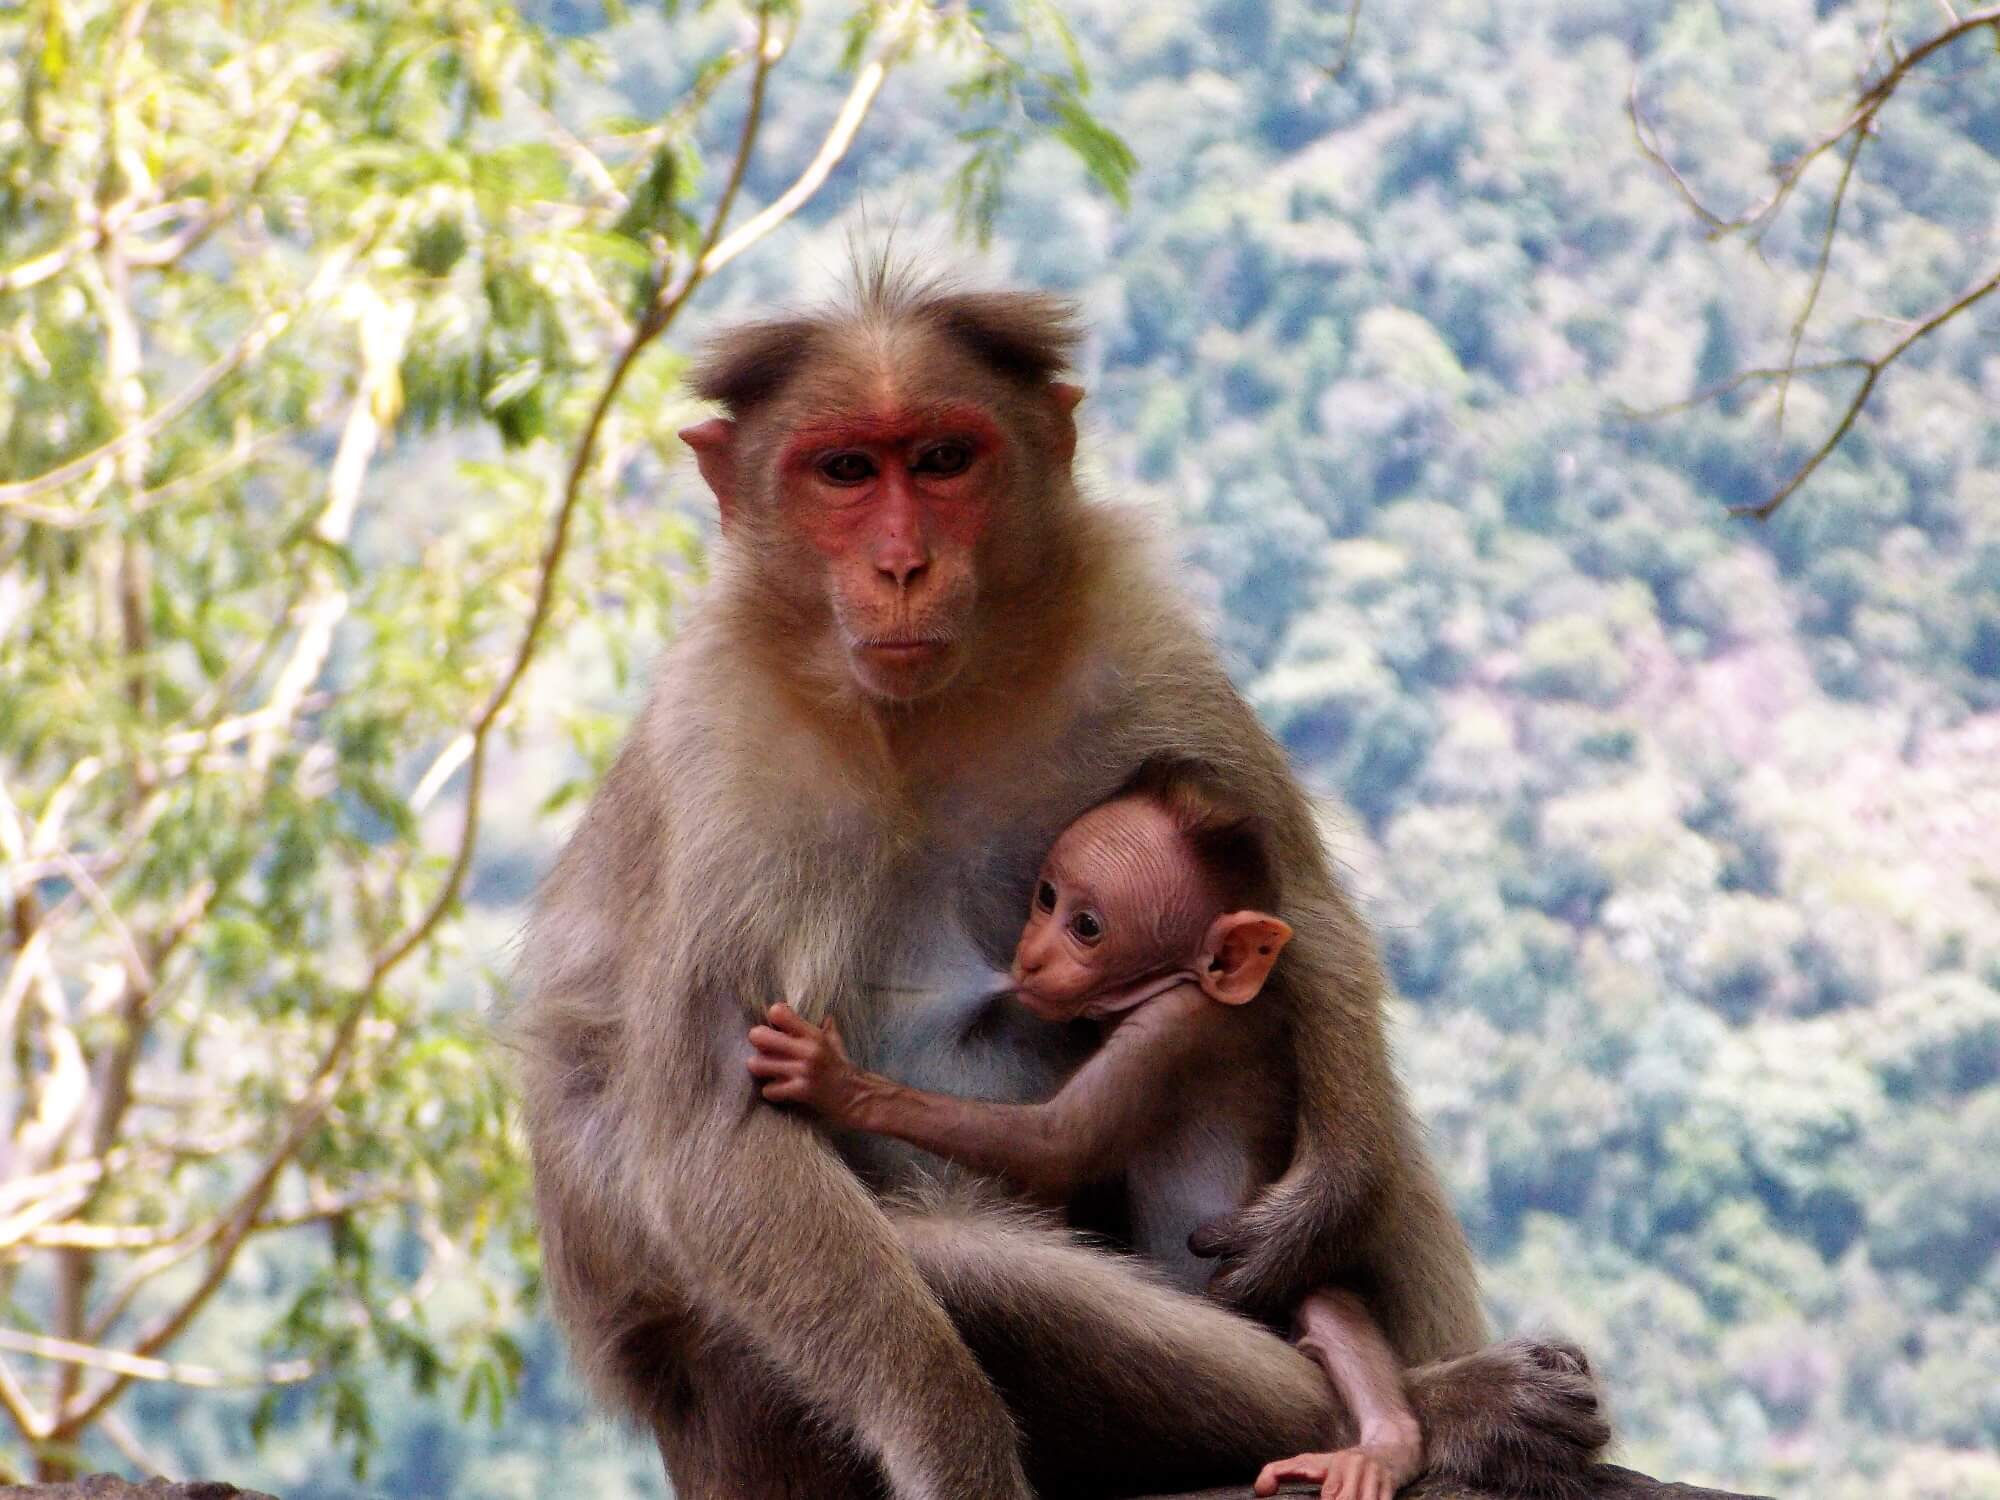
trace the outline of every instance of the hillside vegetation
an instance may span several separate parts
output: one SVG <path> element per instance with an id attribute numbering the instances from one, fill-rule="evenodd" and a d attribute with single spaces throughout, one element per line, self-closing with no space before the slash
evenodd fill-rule
<path id="1" fill-rule="evenodd" d="M 1188 574 L 1242 685 L 1326 800 L 1329 836 L 1380 935 L 1395 987 L 1399 1060 L 1479 1254 L 1498 1325 L 1569 1332 L 1599 1357 L 1630 1464 L 1668 1477 L 1825 1500 L 1955 1500 L 2000 1494 L 2000 632 L 2000 306 L 1980 305 L 1913 349 L 1827 464 L 1765 524 L 1728 514 L 1766 498 L 1825 435 L 1850 387 L 1837 377 L 1793 382 L 1780 430 L 1772 391 L 1751 388 L 1652 416 L 1743 369 L 1781 361 L 1813 271 L 1839 162 L 1821 162 L 1760 244 L 1709 236 L 1627 119 L 1633 88 L 1662 148 L 1703 198 L 1736 213 L 1769 192 L 1773 169 L 1837 122 L 1882 40 L 1879 4 L 1465 0 L 1363 7 L 1349 55 L 1346 8 L 1292 0 L 1069 3 L 1098 114 L 1137 154 L 1129 210 L 1092 191 L 1054 143 L 1028 146 L 993 225 L 993 273 L 1077 296 L 1093 325 L 1084 409 L 1094 487 L 1154 508 L 1180 532 Z M 296 1400 L 278 1406 L 263 1449 L 240 1436 L 248 1398 L 141 1392 L 134 1425 L 191 1469 L 306 1497 L 660 1494 L 652 1451 L 591 1426 L 545 1324 L 521 1326 L 525 1383 L 497 1432 L 434 1396 L 377 1413 L 384 1447 L 367 1482 L 352 1481 Z M 1941 56 L 1887 113 L 1859 162 L 1801 358 L 1872 353 L 2000 260 L 2000 60 L 1984 34 Z M 947 211 L 957 120 L 939 82 L 885 94 L 857 155 L 771 253 L 694 307 L 689 332 L 828 284 L 855 224 L 899 221 L 913 244 Z M 473 957 L 493 970 L 560 821 L 534 812 L 566 764 L 553 727 L 508 751 L 474 882 Z M 565 98 L 570 120 L 652 109 L 685 81 L 658 14 L 639 8 L 602 39 L 615 67 Z M 838 101 L 837 38 L 819 37 L 825 95 L 790 105 L 745 190 L 760 202 L 790 179 Z M 635 699 L 576 651 L 533 692 L 551 715 L 579 692 L 618 715 Z M 456 450 L 414 443 L 370 485 L 447 475 Z M 665 470 L 659 503 L 705 513 L 691 469 Z M 539 19 L 585 33 L 605 24 L 591 7 L 548 1 Z M 1896 0 L 1891 36 L 1933 25 L 1936 7 Z"/>

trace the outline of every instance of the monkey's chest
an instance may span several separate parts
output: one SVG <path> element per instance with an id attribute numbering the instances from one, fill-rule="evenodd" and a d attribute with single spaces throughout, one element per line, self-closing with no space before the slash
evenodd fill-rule
<path id="1" fill-rule="evenodd" d="M 1163 1133 L 1156 1142 L 1131 1162 L 1126 1173 L 1133 1248 L 1160 1267 L 1174 1281 L 1197 1295 L 1205 1290 L 1215 1263 L 1191 1254 L 1186 1243 L 1192 1230 L 1236 1211 L 1269 1176 L 1257 1147 L 1242 1130 L 1219 1125 L 1211 1118 L 1188 1118 Z"/>

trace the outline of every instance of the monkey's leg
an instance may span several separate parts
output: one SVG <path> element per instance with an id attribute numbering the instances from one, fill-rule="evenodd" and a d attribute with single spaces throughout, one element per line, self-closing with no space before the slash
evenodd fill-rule
<path id="1" fill-rule="evenodd" d="M 1023 1457 L 1042 1500 L 1246 1483 L 1272 1458 L 1356 1441 L 1355 1425 L 1315 1364 L 1265 1327 L 1158 1282 L 1129 1259 L 1092 1249 L 1031 1216 L 977 1207 L 947 1207 L 897 1214 L 898 1233 L 1011 1409 L 1023 1433 Z M 1523 1495 L 1566 1497 L 1589 1493 L 1588 1473 L 1608 1434 L 1586 1363 L 1566 1346 L 1513 1341 L 1407 1373 L 1408 1389 L 1433 1469 Z"/>
<path id="2" fill-rule="evenodd" d="M 1066 1233 L 1027 1216 L 993 1209 L 950 1207 L 898 1213 L 897 1228 L 919 1269 L 939 1296 L 1022 1428 L 1023 1459 L 1040 1500 L 1112 1496 L 1249 1481 L 1268 1460 L 1323 1445 L 1337 1424 L 1331 1390 L 1317 1366 L 1262 1326 L 1154 1280 L 1131 1260 L 1086 1247 Z"/>
<path id="3" fill-rule="evenodd" d="M 644 1378 L 638 1367 L 649 1364 L 655 1411 L 651 1424 L 676 1500 L 884 1500 L 888 1493 L 879 1465 L 860 1451 L 849 1436 L 816 1416 L 791 1391 L 783 1374 L 739 1339 L 716 1329 L 696 1334 L 680 1329 L 654 1360 L 632 1339 L 625 1353 L 636 1377 Z"/>

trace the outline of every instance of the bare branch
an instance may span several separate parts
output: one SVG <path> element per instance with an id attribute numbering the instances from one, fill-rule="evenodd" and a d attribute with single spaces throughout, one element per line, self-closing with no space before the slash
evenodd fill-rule
<path id="1" fill-rule="evenodd" d="M 4 1409 L 24 1438 L 32 1442 L 39 1441 L 48 1434 L 50 1422 L 37 1408 L 8 1365 L 0 1360 L 0 1409 Z"/>
<path id="2" fill-rule="evenodd" d="M 2000 272 L 1978 282 L 1945 306 L 1910 325 L 1903 338 L 1875 358 L 1851 357 L 1800 364 L 1798 356 L 1823 292 L 1843 209 L 1853 184 L 1859 156 L 1884 107 L 1920 64 L 1973 31 L 1990 27 L 2000 39 L 2000 4 L 1961 15 L 1945 0 L 1940 0 L 1949 24 L 1904 52 L 1889 33 L 1886 7 L 1863 73 L 1885 49 L 1891 62 L 1872 82 L 1865 82 L 1855 103 L 1838 125 L 1825 133 L 1785 165 L 1770 196 L 1739 215 L 1725 216 L 1708 207 L 1660 147 L 1640 108 L 1636 75 L 1628 92 L 1627 109 L 1641 153 L 1664 173 L 1691 210 L 1708 226 L 1710 238 L 1743 231 L 1755 247 L 1813 162 L 1846 142 L 1841 169 L 1833 190 L 1804 301 L 1789 326 L 1785 359 L 1779 366 L 1744 371 L 1679 402 L 1645 411 L 1623 408 L 1626 417 L 1648 419 L 1705 403 L 1751 382 L 1777 384 L 1776 424 L 1782 434 L 1791 384 L 1796 376 L 1857 369 L 1863 376 L 1828 436 L 1765 502 L 1733 507 L 1731 513 L 1767 519 L 1818 469 L 1850 431 L 1886 370 L 1920 339 L 1990 294 L 2000 282 Z"/>
<path id="3" fill-rule="evenodd" d="M 131 1427 L 115 1412 L 106 1412 L 100 1424 L 100 1429 L 107 1440 L 137 1473 L 172 1480 L 174 1476 L 173 1468 L 149 1451 Z"/>
<path id="4" fill-rule="evenodd" d="M 4 271 L 0 271 L 0 295 L 9 295 L 28 289 L 61 273 L 77 256 L 90 248 L 95 238 L 94 231 L 76 235 L 67 242 Z"/>
<path id="5" fill-rule="evenodd" d="M 1340 49 L 1333 63 L 1321 69 L 1330 80 L 1337 80 L 1344 74 L 1352 59 L 1363 0 L 1349 0 L 1344 33 Z"/>
<path id="6" fill-rule="evenodd" d="M 0 1328 L 0 1348 L 55 1362 L 113 1373 L 128 1381 L 135 1379 L 209 1389 L 248 1388 L 300 1383 L 311 1378 L 317 1370 L 312 1361 L 297 1360 L 275 1363 L 256 1373 L 232 1374 L 209 1367 L 145 1357 L 13 1329 Z"/>
<path id="7" fill-rule="evenodd" d="M 1903 338 L 1879 356 L 1864 362 L 1865 374 L 1830 434 L 1768 500 L 1754 506 L 1732 506 L 1731 513 L 1763 520 L 1776 511 L 1830 455 L 1853 426 L 1885 371 L 1906 353 L 1913 344 L 2000 288 L 2000 270 L 1996 270 L 1965 292 L 1918 323 Z"/>
<path id="8" fill-rule="evenodd" d="M 1832 197 L 1807 295 L 1792 323 L 1784 369 L 1789 372 L 1795 366 L 1802 341 L 1823 289 L 1834 246 L 1840 217 L 1859 155 L 1869 133 L 1862 129 L 1853 132 Z M 1791 377 L 1788 373 L 1778 383 L 1776 429 L 1782 434 Z"/>

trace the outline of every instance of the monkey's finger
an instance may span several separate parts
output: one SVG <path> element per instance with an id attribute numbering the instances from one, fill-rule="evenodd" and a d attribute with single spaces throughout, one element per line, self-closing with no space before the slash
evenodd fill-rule
<path id="1" fill-rule="evenodd" d="M 767 1014 L 767 1021 L 773 1026 L 791 1035 L 801 1037 L 817 1036 L 819 1030 L 783 1001 L 771 1006 Z"/>
<path id="2" fill-rule="evenodd" d="M 805 1078 L 807 1068 L 800 1060 L 758 1054 L 752 1056 L 747 1063 L 748 1070 L 754 1076 L 762 1078 Z"/>
<path id="3" fill-rule="evenodd" d="M 1234 1223 L 1230 1218 L 1223 1218 L 1197 1227 L 1188 1235 L 1187 1244 L 1191 1253 L 1202 1258 L 1220 1258 L 1235 1253 Z"/>
<path id="4" fill-rule="evenodd" d="M 749 1034 L 750 1043 L 761 1052 L 802 1059 L 811 1056 L 818 1046 L 816 1039 L 794 1036 L 766 1027 L 753 1027 Z"/>
<path id="5" fill-rule="evenodd" d="M 782 1103 L 804 1101 L 808 1096 L 807 1086 L 803 1080 L 790 1079 L 766 1084 L 759 1091 L 766 1101 Z"/>
<path id="6" fill-rule="evenodd" d="M 1315 1455 L 1300 1455 L 1293 1458 L 1271 1462 L 1263 1468 L 1253 1486 L 1254 1493 L 1262 1497 L 1275 1494 L 1281 1481 L 1292 1479 L 1319 1481 L 1327 1475 L 1328 1470 L 1322 1457 Z"/>

